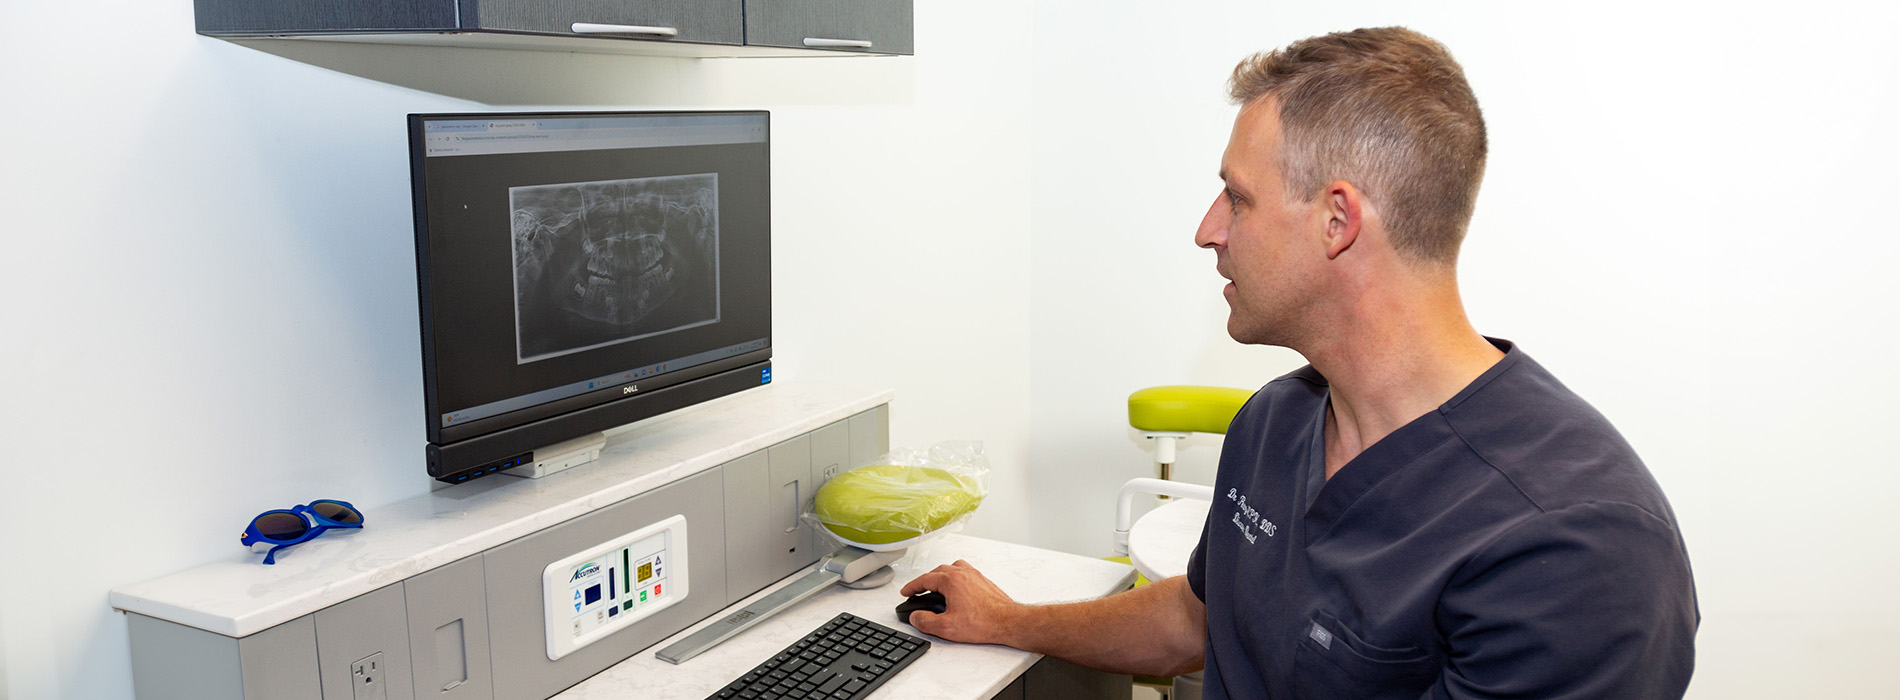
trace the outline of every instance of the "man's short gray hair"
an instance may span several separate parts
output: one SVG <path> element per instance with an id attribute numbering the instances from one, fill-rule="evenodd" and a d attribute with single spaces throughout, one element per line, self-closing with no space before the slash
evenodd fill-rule
<path id="1" fill-rule="evenodd" d="M 1453 266 L 1475 206 L 1485 164 L 1487 145 L 1482 113 L 1458 63 L 1441 43 L 1406 28 L 1365 28 L 1304 39 L 1277 50 L 1259 53 L 1238 63 L 1230 80 L 1230 97 L 1242 105 L 1269 98 L 1277 103 L 1284 136 L 1280 166 L 1290 197 L 1309 202 L 1331 181 L 1344 179 L 1360 189 L 1378 208 L 1399 254 L 1415 262 Z"/>

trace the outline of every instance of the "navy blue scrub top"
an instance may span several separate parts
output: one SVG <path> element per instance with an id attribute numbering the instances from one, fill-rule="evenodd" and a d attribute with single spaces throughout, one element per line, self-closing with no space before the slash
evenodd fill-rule
<path id="1" fill-rule="evenodd" d="M 1208 607 L 1206 698 L 1346 698 L 1681 698 L 1693 669 L 1693 638 L 1699 619 L 1687 555 L 1670 506 L 1640 458 L 1606 419 L 1508 341 L 1492 340 L 1507 355 L 1452 399 L 1380 440 L 1326 480 L 1323 437 L 1329 385 L 1310 365 L 1269 383 L 1239 412 L 1226 436 L 1209 517 L 1188 569 L 1189 585 Z"/>

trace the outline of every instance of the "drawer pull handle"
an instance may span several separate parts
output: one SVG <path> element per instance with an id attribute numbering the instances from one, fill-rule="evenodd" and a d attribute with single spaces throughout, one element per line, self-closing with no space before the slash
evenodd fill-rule
<path id="1" fill-rule="evenodd" d="M 855 48 L 869 49 L 873 47 L 873 42 L 866 40 L 838 39 L 808 37 L 803 39 L 803 44 L 808 47 Z"/>
<path id="2" fill-rule="evenodd" d="M 678 29 L 671 27 L 608 24 L 576 22 L 571 25 L 571 32 L 578 34 L 627 34 L 672 37 L 678 36 Z"/>

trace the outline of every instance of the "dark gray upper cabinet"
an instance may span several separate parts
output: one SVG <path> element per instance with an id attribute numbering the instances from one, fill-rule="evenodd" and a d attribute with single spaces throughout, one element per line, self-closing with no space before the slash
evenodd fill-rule
<path id="1" fill-rule="evenodd" d="M 459 29 L 454 0 L 387 2 L 379 0 L 353 0 L 319 3 L 289 0 L 195 0 L 196 30 L 202 34 L 217 36 L 264 36 L 276 34 L 306 34 L 397 31 L 451 31 Z"/>
<path id="2" fill-rule="evenodd" d="M 907 55 L 913 54 L 913 12 L 911 0 L 747 0 L 745 20 L 748 45 Z"/>
<path id="3" fill-rule="evenodd" d="M 570 35 L 602 35 L 623 38 L 742 45 L 744 0 L 334 0 L 326 3 L 302 0 L 195 0 L 198 32 L 216 36 L 248 36 L 491 31 Z"/>
<path id="4" fill-rule="evenodd" d="M 743 0 L 538 0 L 464 0 L 461 4 L 463 26 L 488 30 L 584 35 L 715 44 L 739 45 L 743 43 Z"/>
<path id="5" fill-rule="evenodd" d="M 289 37 L 412 44 L 482 46 L 570 51 L 700 56 L 816 55 L 826 53 L 912 54 L 912 0 L 326 0 L 195 0 L 197 29 L 200 34 L 223 37 Z"/>

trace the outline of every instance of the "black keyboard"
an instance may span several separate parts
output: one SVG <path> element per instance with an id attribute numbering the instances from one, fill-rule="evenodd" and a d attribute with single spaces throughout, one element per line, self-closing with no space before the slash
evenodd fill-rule
<path id="1" fill-rule="evenodd" d="M 929 650 L 929 641 L 842 612 L 800 640 L 712 695 L 707 700 L 856 700 L 868 696 L 892 676 Z"/>

